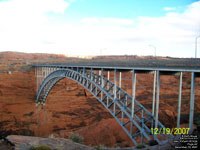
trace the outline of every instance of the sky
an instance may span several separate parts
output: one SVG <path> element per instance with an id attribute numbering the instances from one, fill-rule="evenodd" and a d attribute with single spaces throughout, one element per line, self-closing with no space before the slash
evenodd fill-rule
<path id="1" fill-rule="evenodd" d="M 0 52 L 5 51 L 15 51 L 33 53 L 50 53 L 81 56 L 94 55 L 138 55 L 142 56 L 153 55 L 161 56 L 180 57 L 195 57 L 195 38 L 200 36 L 200 0 L 0 0 Z M 197 41 L 198 56 L 200 59 L 200 37 Z"/>

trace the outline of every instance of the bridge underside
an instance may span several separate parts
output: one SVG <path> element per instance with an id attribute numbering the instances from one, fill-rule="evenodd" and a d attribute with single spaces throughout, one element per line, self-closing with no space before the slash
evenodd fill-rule
<path id="1" fill-rule="evenodd" d="M 165 142 L 168 139 L 174 136 L 170 134 L 168 135 L 161 133 L 157 135 L 152 134 L 151 129 L 154 128 L 158 128 L 162 129 L 165 128 L 163 124 L 159 122 L 158 118 L 159 106 L 160 75 L 179 75 L 179 92 L 178 103 L 177 128 L 179 127 L 180 123 L 181 102 L 182 84 L 182 71 L 178 70 L 140 69 L 133 69 L 97 67 L 82 67 L 78 66 L 66 67 L 47 65 L 41 65 L 36 67 L 37 85 L 37 90 L 36 105 L 41 104 L 45 104 L 48 94 L 52 88 L 56 83 L 64 78 L 68 78 L 80 84 L 96 97 L 101 104 L 105 107 L 116 120 L 122 128 L 127 134 L 133 142 L 134 144 L 138 144 L 138 141 L 143 143 L 151 140 L 155 140 L 159 143 Z M 135 99 L 136 79 L 136 74 L 140 73 L 150 73 L 154 75 L 153 88 L 153 92 L 152 111 L 151 113 L 145 108 Z M 200 72 L 196 72 L 192 71 L 191 74 L 190 116 L 189 122 L 189 126 L 191 129 L 193 124 L 194 104 L 194 100 L 195 78 L 200 77 Z M 132 95 L 130 95 L 121 88 L 121 76 L 122 72 L 131 72 L 132 76 Z M 114 72 L 114 82 L 111 82 L 110 77 L 110 72 Z M 119 78 L 117 78 L 117 74 L 119 71 Z"/>

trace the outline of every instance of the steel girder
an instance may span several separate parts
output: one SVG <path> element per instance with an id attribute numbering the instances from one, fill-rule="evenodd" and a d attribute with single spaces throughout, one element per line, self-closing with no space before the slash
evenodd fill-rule
<path id="1" fill-rule="evenodd" d="M 132 98 L 129 94 L 117 86 L 116 94 L 116 98 L 114 98 L 114 83 L 101 76 L 90 71 L 86 71 L 85 69 L 74 70 L 70 69 L 62 69 L 53 72 L 47 76 L 41 85 L 38 91 L 36 99 L 36 104 L 40 103 L 44 104 L 46 102 L 46 98 L 52 87 L 60 80 L 64 78 L 68 78 L 78 83 L 88 90 L 92 95 L 96 97 L 99 102 L 105 107 L 116 120 L 133 142 L 134 144 L 138 144 L 138 141 L 142 142 L 151 140 L 155 140 L 159 143 L 165 142 L 165 141 L 170 138 L 174 136 L 170 134 L 168 135 L 162 133 L 161 131 L 159 135 L 154 135 L 151 130 L 152 126 L 152 122 L 156 122 L 154 116 L 146 109 L 135 99 L 134 117 L 131 117 L 132 111 L 131 113 Z M 161 129 L 165 128 L 164 125 L 158 122 L 158 128 Z M 103 82 L 105 84 L 100 84 Z M 141 140 L 138 138 L 141 137 Z"/>

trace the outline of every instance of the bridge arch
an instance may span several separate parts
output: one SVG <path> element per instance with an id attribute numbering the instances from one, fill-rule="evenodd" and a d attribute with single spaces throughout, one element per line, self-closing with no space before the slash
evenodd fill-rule
<path id="1" fill-rule="evenodd" d="M 116 120 L 122 128 L 127 134 L 135 145 L 138 144 L 138 140 L 135 140 L 139 137 L 141 137 L 141 142 L 148 141 L 152 139 L 156 140 L 160 143 L 169 138 L 162 134 L 158 135 L 162 137 L 152 135 L 151 128 L 151 124 L 155 119 L 150 112 L 143 107 L 137 100 L 134 100 L 134 116 L 132 116 L 132 108 L 131 110 L 133 100 L 131 96 L 116 85 L 102 76 L 98 75 L 93 72 L 83 70 L 77 71 L 70 69 L 61 69 L 52 72 L 46 77 L 40 86 L 37 95 L 36 100 L 36 104 L 40 103 L 44 104 L 48 95 L 50 91 L 57 82 L 65 78 L 71 79 L 81 85 L 91 93 L 108 111 Z M 158 128 L 165 128 L 159 121 L 158 123 Z M 112 94 L 115 92 L 117 94 Z"/>

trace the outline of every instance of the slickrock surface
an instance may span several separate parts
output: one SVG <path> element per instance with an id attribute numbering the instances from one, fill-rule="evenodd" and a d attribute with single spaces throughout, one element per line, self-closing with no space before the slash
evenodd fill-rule
<path id="1" fill-rule="evenodd" d="M 37 137 L 25 136 L 21 136 L 11 135 L 7 137 L 11 142 L 15 144 L 15 150 L 28 150 L 32 147 L 30 146 L 45 145 L 46 145 L 50 147 L 55 150 L 93 150 L 95 149 L 78 143 L 75 143 L 69 140 L 61 138 L 43 138 Z"/>

